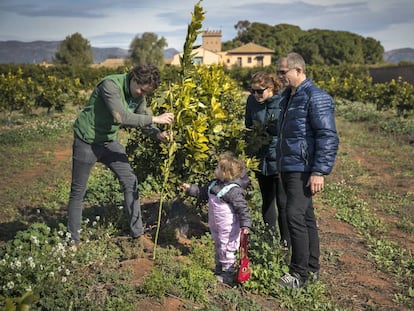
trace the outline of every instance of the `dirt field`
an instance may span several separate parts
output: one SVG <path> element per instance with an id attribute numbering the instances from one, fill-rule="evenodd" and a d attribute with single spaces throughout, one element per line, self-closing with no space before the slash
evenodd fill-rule
<path id="1" fill-rule="evenodd" d="M 392 275 L 387 274 L 378 270 L 374 261 L 368 257 L 368 250 L 360 236 L 352 226 L 336 219 L 334 209 L 320 204 L 316 206 L 320 232 L 322 261 L 321 265 L 321 280 L 326 284 L 332 300 L 340 306 L 352 310 L 409 310 L 393 301 L 393 296 L 398 293 L 395 280 Z M 403 172 L 404 168 L 400 166 L 393 166 L 393 162 L 382 154 L 378 154 L 350 144 L 350 138 L 341 142 L 340 152 L 346 152 L 351 160 L 358 162 L 361 167 L 368 172 L 371 191 L 381 191 L 386 189 L 401 194 L 414 192 L 414 183 L 410 175 Z M 46 163 L 39 163 L 33 167 L 23 172 L 17 172 L 12 180 L 0 182 L 0 187 L 5 187 L 11 183 L 13 187 L 18 188 L 20 184 L 25 184 L 34 182 L 44 174 L 49 174 L 51 169 L 59 163 L 64 163 L 63 167 L 70 170 L 71 142 L 68 141 L 57 148 L 48 148 L 44 152 L 52 153 L 51 159 Z M 396 218 L 376 208 L 376 216 L 381 218 L 385 224 L 390 225 L 391 230 L 387 231 L 386 238 L 397 242 L 409 250 L 414 250 L 414 234 L 408 234 L 396 228 Z M 148 299 L 141 304 L 140 310 L 157 310 L 170 311 L 183 310 L 184 302 L 176 297 L 168 297 L 162 305 L 154 299 Z M 149 253 L 148 257 L 126 262 L 123 264 L 135 268 L 135 281 L 138 285 L 140 280 L 151 268 L 153 264 Z M 6 235 L 7 214 L 0 217 L 1 237 L 5 238 L 10 232 Z M 386 148 L 394 148 L 393 157 L 403 159 L 406 155 L 393 145 L 383 147 Z M 338 178 L 333 171 L 327 182 L 333 182 Z M 143 211 L 147 208 L 144 204 L 154 204 L 154 202 L 143 199 Z M 412 160 L 406 170 L 414 170 Z M 19 206 L 26 206 L 29 202 L 20 201 Z M 340 127 L 349 125 L 341 122 Z M 148 238 L 148 244 L 153 242 Z M 182 244 L 189 241 L 182 240 Z M 341 166 L 341 162 L 336 165 Z"/>

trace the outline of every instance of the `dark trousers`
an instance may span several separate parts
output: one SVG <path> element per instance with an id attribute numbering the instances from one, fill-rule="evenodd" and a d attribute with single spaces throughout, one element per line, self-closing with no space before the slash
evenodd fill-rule
<path id="1" fill-rule="evenodd" d="M 124 147 L 117 141 L 100 144 L 88 144 L 75 136 L 73 146 L 72 178 L 71 189 L 68 206 L 68 230 L 71 235 L 72 240 L 79 244 L 80 238 L 80 234 L 82 214 L 82 204 L 91 170 L 97 162 L 101 162 L 112 170 L 119 180 L 122 186 L 124 194 L 124 206 L 128 219 L 131 236 L 137 237 L 143 234 L 143 229 L 139 196 L 137 188 L 137 179 L 129 163 Z"/>
<path id="2" fill-rule="evenodd" d="M 281 175 L 287 198 L 287 215 L 292 247 L 292 254 L 290 266 L 290 272 L 296 272 L 300 274 L 302 278 L 307 279 L 310 272 L 314 272 L 319 271 L 319 259 L 320 255 L 318 231 L 315 217 L 310 188 L 306 186 L 311 173 L 293 172 L 283 172 Z"/>
<path id="3" fill-rule="evenodd" d="M 277 219 L 281 241 L 286 241 L 288 246 L 290 246 L 290 235 L 287 221 L 286 200 L 286 195 L 279 175 L 273 175 L 267 176 L 257 173 L 257 177 L 262 197 L 262 213 L 265 224 L 276 234 L 276 221 Z M 277 212 L 275 211 L 277 206 Z"/>

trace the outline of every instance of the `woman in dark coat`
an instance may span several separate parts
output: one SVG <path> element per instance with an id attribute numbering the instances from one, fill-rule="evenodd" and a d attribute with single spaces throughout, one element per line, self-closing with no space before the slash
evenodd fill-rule
<path id="1" fill-rule="evenodd" d="M 279 119 L 280 109 L 279 105 L 280 97 L 279 92 L 282 85 L 279 79 L 268 73 L 261 71 L 254 74 L 251 81 L 251 93 L 247 100 L 245 119 L 245 126 L 253 131 L 250 135 L 253 141 L 247 143 L 254 148 L 253 155 L 260 160 L 259 169 L 256 174 L 262 197 L 262 213 L 265 224 L 276 234 L 276 220 L 278 221 L 279 233 L 282 247 L 287 248 L 290 246 L 290 237 L 287 223 L 286 208 L 286 196 L 279 175 L 276 159 L 276 150 L 278 137 Z"/>

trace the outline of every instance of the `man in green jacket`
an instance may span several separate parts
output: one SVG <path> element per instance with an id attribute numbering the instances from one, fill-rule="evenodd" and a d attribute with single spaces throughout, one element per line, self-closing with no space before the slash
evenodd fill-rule
<path id="1" fill-rule="evenodd" d="M 146 135 L 160 141 L 164 141 L 171 137 L 168 131 L 162 131 L 152 124 L 171 124 L 174 119 L 174 114 L 167 112 L 157 116 L 152 116 L 146 105 L 145 95 L 156 89 L 160 84 L 160 70 L 152 64 L 145 64 L 133 68 L 129 73 L 110 75 L 101 80 L 94 89 L 85 108 L 81 111 L 74 125 L 74 134 L 71 190 L 68 207 L 68 230 L 72 239 L 77 245 L 80 241 L 80 234 L 82 214 L 82 203 L 86 191 L 88 179 L 92 168 L 97 162 L 101 162 L 112 170 L 120 181 L 124 194 L 124 203 L 129 225 L 130 234 L 132 238 L 138 238 L 144 233 L 137 184 L 137 179 L 129 163 L 125 148 L 117 141 L 117 136 L 120 126 L 141 128 Z"/>

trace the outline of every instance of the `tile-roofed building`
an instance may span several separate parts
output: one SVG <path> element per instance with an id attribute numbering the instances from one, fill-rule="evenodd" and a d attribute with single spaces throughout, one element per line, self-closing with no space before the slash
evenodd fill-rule
<path id="1" fill-rule="evenodd" d="M 258 45 L 254 43 L 248 43 L 244 45 L 224 52 L 223 51 L 222 59 L 224 66 L 237 66 L 244 67 L 269 66 L 271 63 L 271 58 L 274 53 L 274 50 Z"/>
<path id="2" fill-rule="evenodd" d="M 215 63 L 221 63 L 227 67 L 235 66 L 246 67 L 262 67 L 271 65 L 271 58 L 274 53 L 274 51 L 270 49 L 254 43 L 249 43 L 231 50 L 220 52 L 221 46 L 221 31 L 203 31 L 203 45 L 194 51 L 195 52 L 194 63 L 199 64 L 204 64 L 209 65 Z M 173 65 L 181 65 L 179 60 L 183 53 L 175 54 L 170 64 Z"/>
<path id="3" fill-rule="evenodd" d="M 197 65 L 201 64 L 208 65 L 214 64 L 221 63 L 221 58 L 219 54 L 210 51 L 206 49 L 201 46 L 197 48 L 192 51 L 193 57 L 192 62 Z M 183 53 L 179 53 L 174 55 L 172 61 L 169 63 L 172 65 L 180 65 L 180 57 L 182 57 Z"/>
<path id="4" fill-rule="evenodd" d="M 244 45 L 233 49 L 231 50 L 226 51 L 226 53 L 231 54 L 239 54 L 254 53 L 252 54 L 258 53 L 262 53 L 273 54 L 274 52 L 275 51 L 254 43 L 248 43 Z"/>

